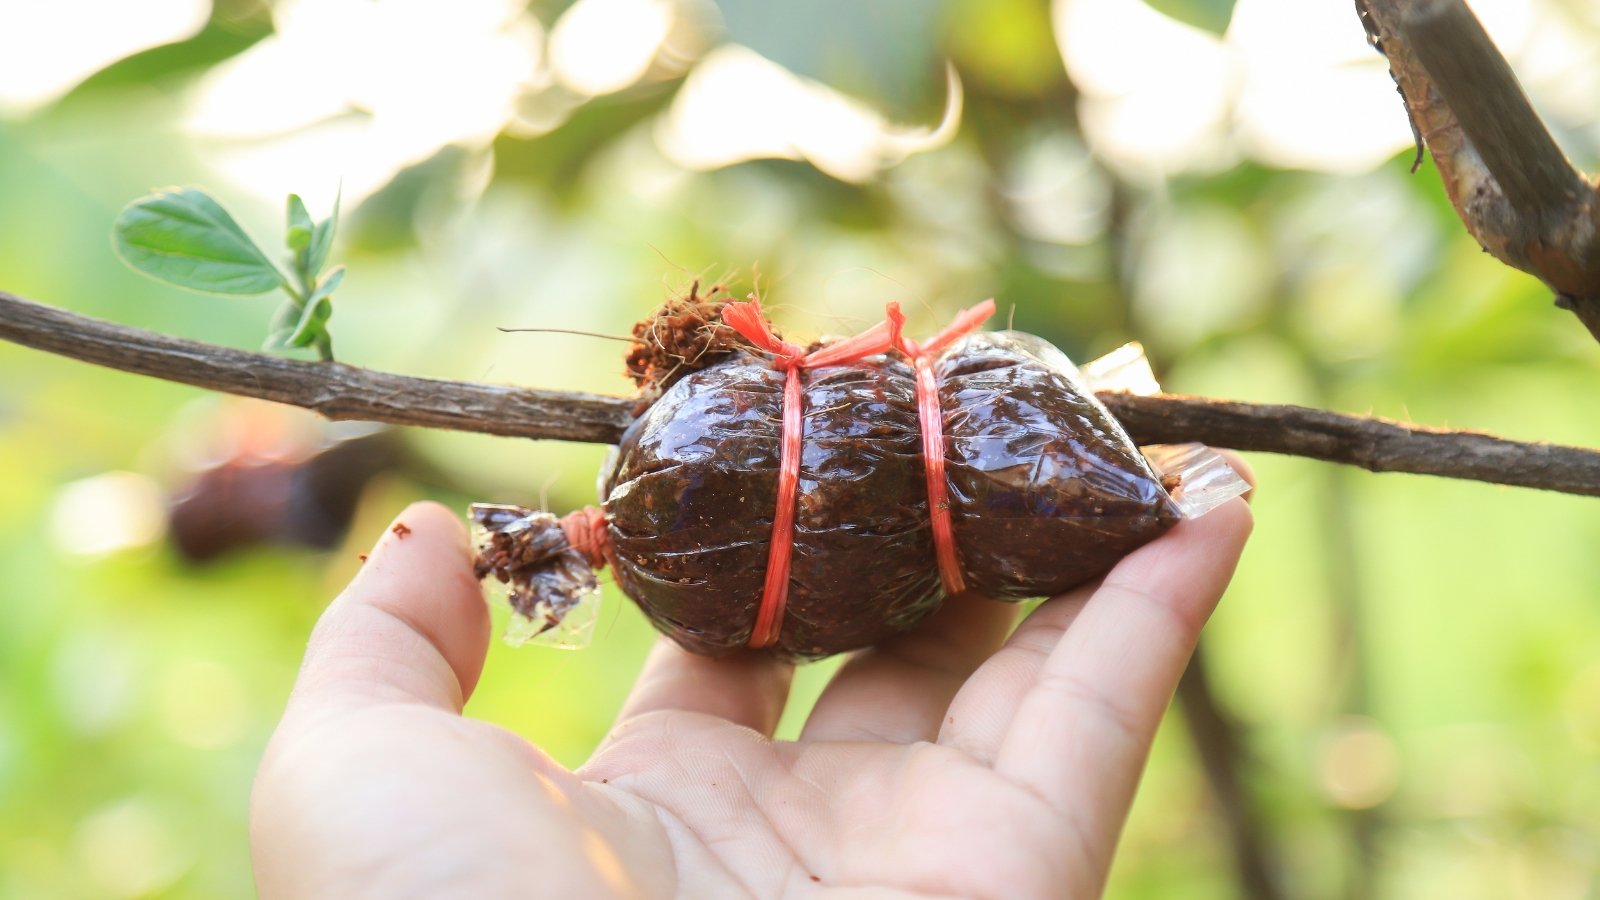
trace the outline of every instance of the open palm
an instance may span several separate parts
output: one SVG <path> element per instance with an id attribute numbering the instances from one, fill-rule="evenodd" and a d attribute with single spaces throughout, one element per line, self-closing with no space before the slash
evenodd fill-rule
<path id="1" fill-rule="evenodd" d="M 1198 634 L 1232 572 L 1251 524 L 1247 506 L 1235 500 L 1130 555 L 1099 584 L 1047 601 L 1012 631 L 1016 606 L 964 595 L 923 626 L 846 662 L 822 696 L 797 742 L 770 739 L 788 692 L 791 667 L 756 654 L 711 661 L 659 642 L 609 737 L 582 768 L 570 772 L 511 732 L 459 715 L 484 663 L 489 626 L 459 522 L 443 507 L 420 503 L 401 515 L 409 536 L 385 535 L 361 573 L 318 623 L 294 695 L 257 778 L 251 840 L 263 897 L 951 896 L 960 897 L 1094 897 L 1101 888 L 1152 737 Z"/>

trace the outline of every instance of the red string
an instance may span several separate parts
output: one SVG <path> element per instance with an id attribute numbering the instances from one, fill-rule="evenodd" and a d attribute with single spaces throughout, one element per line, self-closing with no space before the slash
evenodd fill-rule
<path id="1" fill-rule="evenodd" d="M 759 650 L 778 641 L 787 602 L 803 428 L 803 398 L 801 369 L 842 364 L 896 349 L 913 363 L 930 512 L 937 564 L 946 594 L 957 594 L 966 587 L 955 548 L 945 476 L 943 426 L 933 362 L 952 343 L 975 329 L 995 312 L 992 298 L 959 313 L 949 326 L 921 344 L 902 335 L 905 318 L 897 303 L 888 303 L 885 320 L 852 337 L 834 342 L 807 355 L 802 348 L 775 335 L 761 308 L 758 298 L 724 304 L 722 320 L 760 349 L 773 354 L 773 368 L 785 372 L 777 495 L 763 590 L 748 645 Z M 568 543 L 596 569 L 614 560 L 603 511 L 590 505 L 558 520 Z"/>
<path id="2" fill-rule="evenodd" d="M 764 648 L 777 642 L 787 601 L 793 541 L 794 516 L 797 503 L 799 466 L 802 431 L 802 398 L 800 368 L 792 358 L 787 360 L 783 401 L 779 475 L 773 525 L 769 545 L 769 555 L 761 600 L 748 645 L 753 648 Z"/>
<path id="3" fill-rule="evenodd" d="M 803 425 L 802 369 L 847 363 L 891 349 L 891 327 L 884 321 L 850 338 L 833 343 L 810 354 L 773 333 L 761 309 L 758 297 L 748 301 L 726 303 L 722 310 L 722 320 L 758 348 L 774 354 L 773 367 L 785 372 L 777 495 L 763 590 L 748 645 L 757 649 L 773 645 L 778 639 L 787 602 L 793 543 L 794 516 L 798 498 L 798 481 Z"/>
<path id="4" fill-rule="evenodd" d="M 912 362 L 916 376 L 916 394 L 923 451 L 929 513 L 936 560 L 942 584 L 948 596 L 965 590 L 965 582 L 956 551 L 946 478 L 942 413 L 932 363 L 951 343 L 975 329 L 995 312 L 995 304 L 992 298 L 959 313 L 952 323 L 928 341 L 920 343 L 905 338 L 902 332 L 905 318 L 897 303 L 891 301 L 886 308 L 886 320 L 890 325 L 890 339 L 894 346 Z"/>
<path id="5" fill-rule="evenodd" d="M 606 526 L 603 510 L 593 506 L 587 506 L 572 512 L 558 520 L 569 545 L 583 555 L 592 568 L 600 569 L 613 557 Z"/>
<path id="6" fill-rule="evenodd" d="M 772 331 L 770 325 L 761 308 L 759 298 L 753 297 L 748 301 L 737 301 L 724 304 L 721 310 L 722 320 L 758 348 L 772 353 L 781 358 L 787 359 L 800 358 L 805 354 L 803 348 L 783 340 Z"/>

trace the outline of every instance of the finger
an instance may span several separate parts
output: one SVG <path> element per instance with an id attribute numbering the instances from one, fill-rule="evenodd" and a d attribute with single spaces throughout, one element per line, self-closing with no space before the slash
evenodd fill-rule
<path id="1" fill-rule="evenodd" d="M 1099 579 L 1044 602 L 1028 616 L 993 657 L 984 662 L 955 696 L 937 739 L 939 743 L 961 750 L 985 763 L 990 763 L 1025 694 L 1032 688 L 1046 659 L 1103 579 Z M 1256 479 L 1252 468 L 1237 452 L 1218 448 L 1216 452 L 1253 488 L 1243 499 L 1251 500 Z"/>
<path id="2" fill-rule="evenodd" d="M 936 742 L 962 751 L 986 763 L 990 763 L 1023 698 L 1032 687 L 1045 660 L 1100 583 L 1098 579 L 1091 583 L 1045 601 L 1026 617 L 997 652 L 981 663 L 955 694 L 940 725 Z"/>
<path id="3" fill-rule="evenodd" d="M 845 662 L 819 698 L 802 732 L 801 740 L 834 741 L 884 741 L 903 743 L 935 739 L 953 697 L 976 668 L 1001 645 L 1016 618 L 1019 606 L 968 592 L 949 599 L 935 614 L 916 628 L 859 653 Z"/>
<path id="4" fill-rule="evenodd" d="M 1022 784 L 1073 819 L 1084 838 L 1107 860 L 1128 808 L 1151 741 L 1203 625 L 1219 599 L 1235 567 L 1252 526 L 1249 506 L 1241 501 L 1231 501 L 1199 519 L 1182 522 L 1168 534 L 1133 553 L 1112 570 L 1045 661 L 1035 683 L 1022 699 L 995 755 L 995 771 Z"/>
<path id="5" fill-rule="evenodd" d="M 419 703 L 458 712 L 476 684 L 487 652 L 489 616 L 477 581 L 473 575 L 465 528 L 453 513 L 437 503 L 412 504 L 394 520 L 345 591 L 326 609 L 313 632 L 291 701 L 292 710 L 396 702 Z"/>
<path id="6" fill-rule="evenodd" d="M 704 714 L 750 728 L 770 737 L 784 709 L 794 666 L 761 652 L 744 651 L 716 658 L 689 653 L 667 637 L 658 638 L 631 693 L 618 716 L 614 733 L 631 719 L 654 712 L 672 710 Z"/>

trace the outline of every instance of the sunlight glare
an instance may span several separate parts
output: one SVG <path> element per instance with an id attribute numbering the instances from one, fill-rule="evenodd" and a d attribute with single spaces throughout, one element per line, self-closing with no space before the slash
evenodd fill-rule
<path id="1" fill-rule="evenodd" d="M 448 5 L 418 0 L 285 0 L 274 9 L 277 33 L 209 72 L 200 85 L 185 125 L 195 134 L 217 142 L 217 166 L 240 186 L 274 202 L 294 190 L 315 206 L 328 204 L 342 179 L 346 202 L 358 201 L 388 182 L 400 169 L 426 159 L 446 145 L 487 146 L 512 117 L 519 97 L 541 75 L 543 28 L 513 0 L 462 0 Z"/>
<path id="2" fill-rule="evenodd" d="M 1337 723 L 1324 738 L 1316 761 L 1318 784 L 1327 799 L 1340 808 L 1356 810 L 1373 808 L 1390 798 L 1398 787 L 1401 777 L 1401 762 L 1399 748 L 1393 738 L 1378 721 L 1369 717 L 1346 716 Z"/>
<path id="3" fill-rule="evenodd" d="M 548 49 L 551 67 L 557 80 L 577 93 L 594 96 L 617 92 L 635 83 L 647 73 L 674 25 L 675 10 L 670 0 L 579 0 L 556 21 L 551 30 Z"/>
<path id="4" fill-rule="evenodd" d="M 211 13 L 210 0 L 149 0 L 133 4 L 120 0 L 58 0 L 0 3 L 0 115 L 20 115 L 52 102 L 95 73 L 118 60 L 150 48 L 191 38 L 203 28 Z"/>
<path id="5" fill-rule="evenodd" d="M 140 473 L 112 471 L 82 479 L 62 486 L 51 513 L 51 535 L 58 549 L 65 554 L 90 557 L 104 555 L 152 544 L 164 537 L 166 526 L 166 498 L 159 484 Z"/>
<path id="6" fill-rule="evenodd" d="M 1383 59 L 1369 45 L 1350 7 L 1309 0 L 1237 0 L 1228 30 L 1220 37 L 1163 15 L 1140 0 L 1054 0 L 1054 29 L 1069 73 L 1082 92 L 1080 109 L 1085 135 L 1096 152 L 1129 176 L 1158 177 L 1175 173 L 1217 171 L 1242 156 L 1273 166 L 1350 174 L 1369 170 L 1413 143 L 1409 126 Z M 1520 70 L 1535 46 L 1529 7 L 1550 7 L 1549 1 L 1475 0 L 1473 7 L 1496 42 Z M 1576 91 L 1567 86 L 1566 106 L 1581 109 L 1600 89 Z"/>
<path id="7" fill-rule="evenodd" d="M 709 53 L 691 73 L 658 127 L 657 139 L 665 155 L 689 169 L 713 169 L 752 159 L 806 160 L 825 173 L 845 181 L 862 181 L 911 154 L 939 147 L 951 140 L 959 124 L 962 96 L 960 81 L 949 71 L 946 108 L 939 124 L 933 129 L 892 124 L 865 103 L 800 76 L 740 45 L 726 44 Z"/>
<path id="8" fill-rule="evenodd" d="M 133 795 L 95 810 L 79 822 L 72 836 L 72 854 L 76 866 L 92 887 L 94 896 L 109 898 L 138 898 L 162 894 L 194 863 L 193 852 L 180 837 L 177 824 L 161 804 L 144 797 Z"/>
<path id="9" fill-rule="evenodd" d="M 1239 143 L 1248 156 L 1274 166 L 1353 174 L 1371 169 L 1413 142 L 1411 132 L 1385 62 L 1368 44 L 1350 9 L 1328 3 L 1286 3 L 1281 0 L 1239 0 L 1227 38 L 1244 71 L 1235 109 Z"/>
<path id="10" fill-rule="evenodd" d="M 1231 160 L 1223 124 L 1237 70 L 1219 39 L 1206 32 L 1168 18 L 1138 0 L 1056 0 L 1053 18 L 1056 34 L 1070 76 L 1082 92 L 1081 115 L 1086 139 L 1111 162 L 1133 174 L 1157 175 L 1190 168 L 1222 168 Z"/>

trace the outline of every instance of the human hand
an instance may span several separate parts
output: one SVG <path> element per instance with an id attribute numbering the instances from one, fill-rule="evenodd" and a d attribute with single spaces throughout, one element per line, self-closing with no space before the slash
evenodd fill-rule
<path id="1" fill-rule="evenodd" d="M 1252 523 L 1245 503 L 1237 499 L 1137 550 L 1098 583 L 1046 601 L 1012 631 L 1018 607 L 971 596 L 956 597 L 920 628 L 849 658 L 823 693 L 797 741 L 772 741 L 793 668 L 763 655 L 699 658 L 660 638 L 609 736 L 586 764 L 573 773 L 512 732 L 459 714 L 482 669 L 490 624 L 458 519 L 437 504 L 416 504 L 399 516 L 409 534 L 385 533 L 364 568 L 318 622 L 290 703 L 259 771 L 252 803 L 252 851 L 262 897 L 370 897 L 849 896 L 1092 897 L 1101 889 L 1155 731 L 1199 633 L 1233 571 Z"/>

